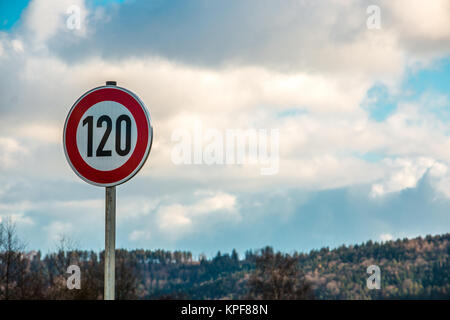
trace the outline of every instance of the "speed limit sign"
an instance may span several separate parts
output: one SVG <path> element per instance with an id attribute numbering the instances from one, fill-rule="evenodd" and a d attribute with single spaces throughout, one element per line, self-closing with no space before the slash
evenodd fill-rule
<path id="1" fill-rule="evenodd" d="M 135 94 L 128 90 L 114 85 L 107 85 L 92 89 L 81 96 L 72 107 L 67 117 L 64 128 L 64 149 L 66 157 L 71 167 L 78 176 L 87 182 L 97 186 L 109 187 L 117 185 L 127 181 L 135 175 L 145 163 L 151 149 L 153 133 L 149 114 L 144 104 Z"/>

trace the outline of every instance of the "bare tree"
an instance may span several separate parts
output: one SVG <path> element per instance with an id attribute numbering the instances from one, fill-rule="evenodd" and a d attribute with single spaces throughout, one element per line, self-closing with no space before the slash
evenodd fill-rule
<path id="1" fill-rule="evenodd" d="M 9 217 L 5 222 L 0 223 L 0 297 L 6 300 L 14 297 L 11 291 L 17 287 L 18 278 L 20 280 L 26 272 L 24 252 L 25 246 L 20 240 L 17 235 L 16 226 Z"/>
<path id="2" fill-rule="evenodd" d="M 68 275 L 66 272 L 67 268 L 71 265 L 76 265 L 82 268 L 82 262 L 79 258 L 78 252 L 76 250 L 76 243 L 72 238 L 62 233 L 55 244 L 56 249 L 54 253 L 48 254 L 46 258 L 46 272 L 48 276 L 49 286 L 47 293 L 49 299 L 57 299 L 61 300 L 70 299 L 75 299 L 80 294 L 80 290 L 68 290 L 66 283 Z"/>
<path id="3" fill-rule="evenodd" d="M 76 242 L 66 235 L 60 235 L 58 242 L 56 244 L 56 252 L 47 254 L 45 258 L 46 273 L 49 286 L 47 292 L 47 299 L 67 300 L 71 299 L 80 300 L 93 300 L 102 298 L 103 290 L 103 272 L 104 266 L 103 262 L 96 253 L 76 250 L 77 246 Z M 81 270 L 81 289 L 77 289 L 69 290 L 65 284 L 69 275 L 65 272 L 70 265 L 77 265 Z"/>
<path id="4" fill-rule="evenodd" d="M 121 300 L 137 299 L 137 289 L 139 281 L 138 282 L 137 267 L 137 262 L 133 253 L 130 253 L 126 250 L 120 249 L 116 251 L 116 299 Z"/>
<path id="5" fill-rule="evenodd" d="M 310 283 L 306 281 L 303 273 L 299 267 L 297 258 L 291 256 L 287 254 L 278 253 L 274 253 L 272 248 L 267 247 L 262 249 L 260 255 L 255 257 L 256 267 L 248 282 L 249 288 L 249 298 L 254 299 L 287 300 L 314 299 L 313 292 Z"/>

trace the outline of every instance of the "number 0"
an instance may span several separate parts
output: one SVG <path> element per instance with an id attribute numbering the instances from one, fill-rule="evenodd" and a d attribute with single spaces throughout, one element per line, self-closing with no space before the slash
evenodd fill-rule
<path id="1" fill-rule="evenodd" d="M 120 156 L 124 156 L 128 154 L 130 152 L 131 146 L 131 119 L 126 115 L 122 115 L 117 118 L 116 123 L 116 140 L 115 145 L 116 151 Z M 125 145 L 125 149 L 121 149 L 121 122 L 125 120 L 126 128 Z"/>

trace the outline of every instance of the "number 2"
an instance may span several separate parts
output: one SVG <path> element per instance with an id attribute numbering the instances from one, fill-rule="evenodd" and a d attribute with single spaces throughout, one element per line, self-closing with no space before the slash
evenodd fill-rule
<path id="1" fill-rule="evenodd" d="M 104 115 L 100 117 L 99 118 L 97 122 L 97 127 L 102 127 L 102 122 L 106 122 L 107 126 L 106 130 L 101 141 L 96 151 L 96 156 L 98 157 L 111 156 L 112 154 L 111 150 L 104 150 L 104 147 L 112 130 L 112 121 L 110 117 L 105 115 Z"/>

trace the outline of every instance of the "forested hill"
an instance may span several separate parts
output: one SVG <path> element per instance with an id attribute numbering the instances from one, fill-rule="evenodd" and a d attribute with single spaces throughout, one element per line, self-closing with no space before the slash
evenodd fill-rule
<path id="1" fill-rule="evenodd" d="M 331 250 L 325 248 L 305 254 L 294 253 L 292 257 L 299 260 L 299 268 L 305 275 L 305 279 L 310 282 L 316 299 L 418 299 L 422 298 L 435 299 L 450 299 L 450 270 L 449 266 L 450 234 L 435 236 L 429 236 L 425 238 L 407 239 L 379 243 L 370 241 L 362 245 L 344 246 Z M 169 297 L 208 299 L 237 299 L 247 297 L 249 287 L 247 282 L 255 266 L 255 259 L 261 252 L 249 252 L 245 253 L 245 259 L 239 261 L 235 252 L 230 255 L 218 253 L 212 260 L 204 260 L 199 263 L 188 261 L 182 263 L 179 257 L 177 262 L 168 263 L 168 257 L 160 259 L 161 263 L 146 265 L 151 267 L 144 278 L 148 280 L 153 279 L 152 286 L 146 286 L 145 297 L 155 298 L 165 295 Z M 371 265 L 379 265 L 381 272 L 381 290 L 368 290 L 366 283 L 368 276 L 366 268 Z M 135 251 L 138 256 L 144 252 Z M 156 275 L 156 279 L 150 275 Z"/>
<path id="2" fill-rule="evenodd" d="M 192 254 L 188 252 L 156 250 L 116 250 L 116 298 L 121 299 L 240 299 L 244 298 L 287 299 L 313 298 L 320 299 L 417 299 L 421 298 L 450 299 L 449 262 L 450 234 L 435 236 L 376 243 L 370 241 L 362 245 L 344 246 L 331 250 L 325 248 L 305 254 L 301 253 L 287 254 L 275 252 L 269 247 L 256 251 L 248 251 L 241 260 L 235 250 L 230 254 L 217 253 L 213 259 L 193 259 Z M 103 254 L 90 251 L 64 250 L 44 256 L 39 252 L 8 251 L 4 249 L 8 244 L 0 241 L 0 299 L 101 299 L 103 288 Z M 81 290 L 68 290 L 66 286 L 67 266 L 77 264 L 81 270 Z M 368 265 L 378 265 L 381 271 L 381 289 L 369 290 L 365 283 L 369 276 L 366 272 Z M 14 244 L 20 243 L 16 238 Z"/>
<path id="3" fill-rule="evenodd" d="M 406 239 L 386 242 L 381 244 L 370 241 L 364 244 L 347 247 L 343 246 L 331 251 L 326 249 L 318 251 L 312 251 L 309 255 L 300 255 L 300 265 L 315 285 L 317 298 L 334 299 L 398 299 L 450 299 L 450 271 L 449 264 L 450 242 L 450 234 L 435 236 L 428 236 L 424 238 Z M 367 276 L 366 271 L 368 265 L 379 265 L 381 273 L 381 290 L 367 290 L 366 282 Z"/>

